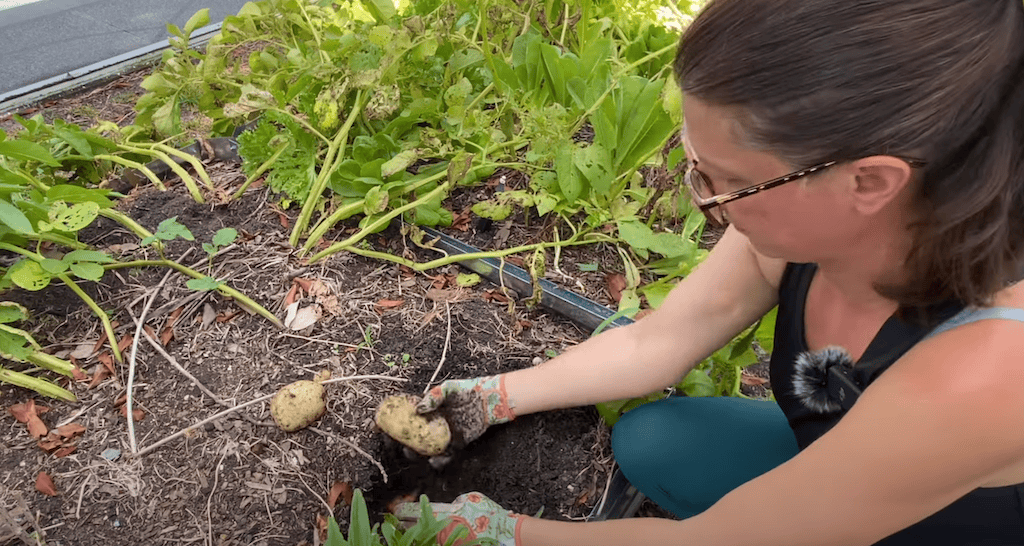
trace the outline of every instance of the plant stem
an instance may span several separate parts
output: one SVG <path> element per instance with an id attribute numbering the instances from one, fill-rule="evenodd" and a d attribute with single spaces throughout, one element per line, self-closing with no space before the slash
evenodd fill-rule
<path id="1" fill-rule="evenodd" d="M 288 147 L 289 145 L 286 143 L 275 151 L 273 155 L 260 165 L 258 169 L 249 177 L 247 179 L 231 198 L 233 199 L 239 199 L 244 192 L 257 178 L 265 173 Z"/>
<path id="2" fill-rule="evenodd" d="M 142 154 L 148 154 L 155 157 L 165 163 L 175 174 L 179 176 L 197 203 L 203 204 L 204 200 L 194 179 L 175 161 L 167 154 L 154 148 L 150 149 L 135 148 L 126 146 L 126 149 Z"/>
<path id="3" fill-rule="evenodd" d="M 122 158 L 118 156 L 106 154 L 96 154 L 93 159 L 107 160 L 123 166 L 135 169 L 141 172 L 161 191 L 166 191 L 166 187 L 155 173 L 143 164 Z"/>
<path id="4" fill-rule="evenodd" d="M 117 269 L 131 267 L 141 267 L 154 266 L 169 267 L 183 274 L 196 279 L 202 279 L 208 276 L 169 259 L 160 260 L 138 260 L 104 265 L 104 269 Z M 256 302 L 239 291 L 225 284 L 221 284 L 216 290 L 248 307 L 271 322 L 279 328 L 283 328 L 281 321 L 274 315 Z"/>
<path id="5" fill-rule="evenodd" d="M 329 145 L 324 161 L 292 231 L 289 242 L 294 247 L 298 246 L 300 236 L 307 227 L 313 211 L 326 188 L 329 179 L 335 167 L 335 159 L 342 154 L 347 143 L 348 135 L 352 126 L 361 113 L 363 105 L 363 90 L 358 90 L 352 108 L 344 124 Z"/>
<path id="6" fill-rule="evenodd" d="M 119 363 L 123 363 L 123 358 L 117 346 L 118 344 L 109 318 L 106 314 L 90 296 L 86 293 L 65 273 L 54 275 L 79 296 L 101 321 L 102 325 L 115 360 Z"/>
<path id="7" fill-rule="evenodd" d="M 555 248 L 593 244 L 595 241 L 587 240 L 583 241 L 570 239 L 563 242 L 552 242 L 538 243 L 500 250 L 452 255 L 426 262 L 419 263 L 383 252 L 348 247 L 347 251 L 361 256 L 379 259 L 406 266 L 416 271 L 425 271 L 450 264 L 474 259 L 497 258 L 519 253 L 533 251 L 540 249 Z"/>
<path id="8" fill-rule="evenodd" d="M 165 153 L 179 158 L 189 163 L 196 172 L 199 177 L 209 189 L 213 189 L 213 184 L 201 161 L 197 157 L 161 143 L 154 143 L 154 149 L 159 150 Z"/>
<path id="9" fill-rule="evenodd" d="M 0 382 L 7 383 L 32 390 L 40 394 L 54 398 L 58 398 L 70 401 L 77 401 L 76 396 L 69 391 L 42 379 L 33 377 L 19 372 L 0 367 Z"/>
<path id="10" fill-rule="evenodd" d="M 319 260 L 353 245 L 363 239 L 368 235 L 377 231 L 386 225 L 394 218 L 407 211 L 429 202 L 442 194 L 448 190 L 447 184 L 442 184 L 422 197 L 395 209 L 377 219 L 347 239 L 329 246 L 328 248 L 312 256 L 308 262 L 313 263 Z"/>
<path id="11" fill-rule="evenodd" d="M 318 223 L 308 237 L 302 249 L 302 253 L 308 253 L 322 238 L 330 229 L 340 221 L 362 210 L 364 206 L 364 200 L 359 201 L 343 206 L 336 210 L 328 217 Z M 443 171 L 409 185 L 402 189 L 403 195 L 416 190 L 429 183 L 438 181 L 447 176 L 447 172 Z"/>

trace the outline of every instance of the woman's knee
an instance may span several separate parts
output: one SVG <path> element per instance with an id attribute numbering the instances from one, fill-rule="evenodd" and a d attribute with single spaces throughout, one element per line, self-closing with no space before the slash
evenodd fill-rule
<path id="1" fill-rule="evenodd" d="M 685 447 L 689 442 L 679 440 L 690 436 L 686 430 L 692 427 L 687 422 L 686 412 L 680 412 L 669 399 L 643 405 L 624 414 L 613 428 L 611 442 L 614 455 L 620 466 L 629 467 L 639 464 L 649 467 L 664 464 L 678 464 L 680 459 L 686 459 Z"/>

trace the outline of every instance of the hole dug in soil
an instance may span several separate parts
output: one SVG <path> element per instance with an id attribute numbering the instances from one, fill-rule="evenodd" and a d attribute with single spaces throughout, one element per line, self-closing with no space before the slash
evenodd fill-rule
<path id="1" fill-rule="evenodd" d="M 182 261 L 206 272 L 205 254 L 199 248 L 219 227 L 236 227 L 242 234 L 235 248 L 214 260 L 214 274 L 283 318 L 286 297 L 294 288 L 301 306 L 319 306 L 322 318 L 304 331 L 279 330 L 218 294 L 187 290 L 180 275 L 172 275 L 156 297 L 145 321 L 158 336 L 173 334 L 163 349 L 218 399 L 214 400 L 144 341 L 139 342 L 132 402 L 144 415 L 134 426 L 140 450 L 223 410 L 272 393 L 284 385 L 328 368 L 334 377 L 373 375 L 384 377 L 328 385 L 328 413 L 311 427 L 292 434 L 273 426 L 266 403 L 255 404 L 192 431 L 144 456 L 131 458 L 126 422 L 115 402 L 126 393 L 128 364 L 115 364 L 115 374 L 90 387 L 108 347 L 93 350 L 100 338 L 99 322 L 70 295 L 55 286 L 37 293 L 15 292 L 7 295 L 34 311 L 32 320 L 24 325 L 49 352 L 74 356 L 89 377 L 70 386 L 80 398 L 76 404 L 36 399 L 51 410 L 40 417 L 50 429 L 70 421 L 85 426 L 72 454 L 59 458 L 43 449 L 5 409 L 30 397 L 29 391 L 0 385 L 0 404 L 5 410 L 0 429 L 0 512 L 0 544 L 21 544 L 14 525 L 29 533 L 42 530 L 47 545 L 138 544 L 313 545 L 317 516 L 327 513 L 324 501 L 337 480 L 362 489 L 377 520 L 397 496 L 426 494 L 434 501 L 449 501 L 463 492 L 478 490 L 511 510 L 556 519 L 581 519 L 601 497 L 612 464 L 607 431 L 592 407 L 525 416 L 492 429 L 437 471 L 422 460 L 408 460 L 373 427 L 373 413 L 383 397 L 400 392 L 420 394 L 440 361 L 450 329 L 449 350 L 436 381 L 493 374 L 530 366 L 549 349 L 560 353 L 586 336 L 565 320 L 486 298 L 486 284 L 468 290 L 448 283 L 456 268 L 415 275 L 396 266 L 345 254 L 308 267 L 291 253 L 285 230 L 264 189 L 252 190 L 229 206 L 195 205 L 178 184 L 167 192 L 139 189 L 123 203 L 127 212 L 149 230 L 172 215 L 192 230 L 197 241 L 168 244 L 167 257 L 178 259 L 189 248 L 195 249 Z M 119 342 L 135 333 L 134 322 L 166 273 L 165 269 L 109 271 L 101 283 L 83 283 L 103 308 L 112 312 Z M 138 241 L 109 223 L 98 222 L 81 239 L 127 260 L 152 255 L 152 249 L 131 248 Z M 33 487 L 39 471 L 52 476 L 59 495 L 46 497 Z M 399 246 L 391 231 L 370 237 L 373 246 Z M 226 168 L 217 184 L 237 184 L 237 175 Z M 334 511 L 344 527 L 349 509 L 340 501 Z M 320 287 L 312 292 L 295 288 L 303 283 Z M 113 460 L 102 455 L 113 449 L 123 454 Z M 378 462 L 389 477 L 385 484 Z"/>

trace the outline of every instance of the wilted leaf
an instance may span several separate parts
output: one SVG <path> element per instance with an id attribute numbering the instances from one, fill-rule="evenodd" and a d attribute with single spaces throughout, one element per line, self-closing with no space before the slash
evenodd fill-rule
<path id="1" fill-rule="evenodd" d="M 167 326 L 161 331 L 159 339 L 160 343 L 165 347 L 167 346 L 169 342 L 173 339 L 174 335 L 173 327 Z"/>
<path id="2" fill-rule="evenodd" d="M 48 452 L 53 450 L 62 446 L 63 442 L 57 434 L 53 433 L 49 433 L 43 438 L 39 439 L 38 445 L 40 448 Z"/>
<path id="3" fill-rule="evenodd" d="M 391 309 L 399 307 L 404 303 L 404 300 L 393 300 L 381 299 L 376 304 L 377 306 L 386 309 Z"/>
<path id="4" fill-rule="evenodd" d="M 610 298 L 615 302 L 619 302 L 622 297 L 622 292 L 627 286 L 627 282 L 624 276 L 620 274 L 610 274 L 606 276 L 606 288 Z"/>
<path id="5" fill-rule="evenodd" d="M 54 452 L 54 456 L 58 458 L 62 458 L 67 456 L 71 454 L 77 450 L 77 445 L 70 445 L 61 448 Z"/>
<path id="6" fill-rule="evenodd" d="M 12 414 L 19 423 L 27 423 L 31 417 L 36 415 L 36 412 L 34 400 L 30 399 L 26 402 L 13 405 L 8 408 L 8 412 Z"/>
<path id="7" fill-rule="evenodd" d="M 90 390 L 100 384 L 103 380 L 111 376 L 112 374 L 108 368 L 104 366 L 99 366 L 94 373 L 88 387 Z"/>
<path id="8" fill-rule="evenodd" d="M 112 354 L 108 351 L 104 351 L 103 353 L 99 354 L 97 358 L 110 373 L 111 374 L 115 374 L 114 362 Z"/>
<path id="9" fill-rule="evenodd" d="M 328 504 L 333 511 L 339 498 L 343 499 L 347 505 L 351 505 L 353 496 L 352 486 L 348 482 L 340 481 L 335 481 L 330 491 L 328 499 Z"/>
<path id="10" fill-rule="evenodd" d="M 86 427 L 77 423 L 69 423 L 56 429 L 57 434 L 65 438 L 71 438 L 86 431 Z"/>
<path id="11" fill-rule="evenodd" d="M 294 313 L 291 312 L 293 307 L 289 306 L 289 317 L 285 322 L 285 326 L 293 330 L 302 330 L 316 323 L 322 316 L 320 305 L 314 304 L 301 309 L 297 309 Z M 297 308 L 297 302 L 292 304 Z"/>
<path id="12" fill-rule="evenodd" d="M 45 495 L 52 496 L 57 496 L 57 489 L 51 477 L 46 472 L 40 471 L 36 479 L 35 486 L 36 490 Z"/>
<path id="13" fill-rule="evenodd" d="M 125 334 L 118 343 L 118 350 L 123 352 L 130 347 L 133 341 L 133 336 L 129 335 L 130 334 Z"/>

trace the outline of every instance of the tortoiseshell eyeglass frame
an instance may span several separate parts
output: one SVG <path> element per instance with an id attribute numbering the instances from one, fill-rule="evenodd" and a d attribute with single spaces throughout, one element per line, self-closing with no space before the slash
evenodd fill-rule
<path id="1" fill-rule="evenodd" d="M 712 224 L 721 227 L 728 224 L 720 206 L 733 201 L 761 192 L 818 172 L 840 163 L 836 160 L 825 162 L 758 184 L 732 192 L 704 197 L 698 188 L 705 188 L 707 192 L 713 192 L 713 186 L 709 177 L 697 169 L 698 159 L 688 160 L 688 166 L 684 174 L 684 182 L 690 190 L 692 200 Z M 926 165 L 924 161 L 907 157 L 893 156 L 905 161 L 913 168 L 920 168 Z"/>

